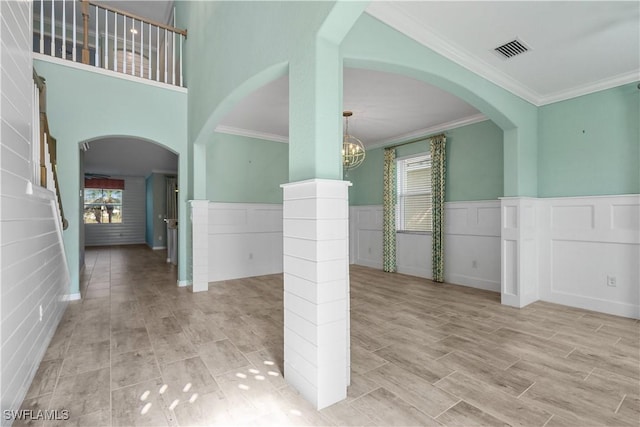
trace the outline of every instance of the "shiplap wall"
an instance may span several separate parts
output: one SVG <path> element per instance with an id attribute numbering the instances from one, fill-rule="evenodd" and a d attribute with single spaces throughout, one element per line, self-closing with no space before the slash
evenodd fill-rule
<path id="1" fill-rule="evenodd" d="M 0 4 L 1 30 L 0 59 L 0 225 L 0 320 L 0 404 L 2 410 L 18 410 L 44 353 L 66 307 L 66 295 L 69 289 L 69 277 L 56 215 L 53 193 L 36 188 L 30 195 L 27 190 L 32 173 L 30 161 L 32 146 L 32 106 L 31 13 L 32 1 L 2 2 Z M 10 425 L 11 421 L 2 416 L 2 426 Z"/>
<path id="2" fill-rule="evenodd" d="M 85 246 L 91 246 L 113 245 L 130 244 L 145 244 L 146 220 L 146 186 L 144 177 L 112 177 L 113 179 L 125 179 L 125 189 L 123 192 L 123 219 L 122 223 L 102 224 L 85 224 Z"/>

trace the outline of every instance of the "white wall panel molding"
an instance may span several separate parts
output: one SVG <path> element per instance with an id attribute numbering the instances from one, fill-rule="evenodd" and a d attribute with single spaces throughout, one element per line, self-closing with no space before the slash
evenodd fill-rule
<path id="1" fill-rule="evenodd" d="M 350 229 L 352 230 L 350 236 L 350 258 L 352 263 L 369 267 L 374 268 L 382 269 L 382 240 L 383 210 L 381 205 L 369 205 L 365 206 L 352 206 L 350 209 Z"/>
<path id="2" fill-rule="evenodd" d="M 346 390 L 350 380 L 349 285 L 348 267 L 349 229 L 348 182 L 314 179 L 284 185 L 283 222 L 284 257 L 284 345 L 285 379 L 319 410 L 346 398 Z"/>
<path id="3" fill-rule="evenodd" d="M 445 203 L 445 278 L 446 282 L 500 292 L 500 203 L 497 199 L 487 201 L 451 202 Z M 382 206 L 378 205 L 351 206 L 351 260 L 354 264 L 382 269 Z M 431 234 L 397 233 L 397 260 L 398 272 L 415 276 L 432 279 L 431 257 Z"/>
<path id="4" fill-rule="evenodd" d="M 539 232 L 541 245 L 540 250 L 540 298 L 547 301 L 628 317 L 640 318 L 640 195 L 606 196 L 558 198 L 541 199 Z"/>
<path id="5" fill-rule="evenodd" d="M 262 275 L 282 273 L 283 269 L 283 237 L 282 233 L 283 221 L 283 206 L 279 204 L 241 203 L 229 203 L 209 202 L 208 207 L 208 278 L 210 282 Z"/>
<path id="6" fill-rule="evenodd" d="M 617 195 L 552 198 L 505 198 L 501 201 L 449 202 L 445 203 L 445 278 L 447 282 L 501 292 L 504 303 L 521 307 L 539 299 L 556 303 L 629 317 L 638 317 L 640 313 L 640 195 Z M 378 205 L 351 207 L 351 259 L 353 263 L 382 269 L 382 207 Z M 430 253 L 431 249 L 430 234 L 401 234 L 397 238 L 397 259 L 399 272 L 431 279 Z M 607 286 L 609 276 L 615 278 L 615 286 Z"/>
<path id="7" fill-rule="evenodd" d="M 539 276 L 538 259 L 538 228 L 539 214 L 538 210 L 539 199 L 524 197 L 501 198 L 501 257 L 502 261 L 501 270 L 501 299 L 503 304 L 518 307 L 523 307 L 539 299 L 538 294 L 538 280 Z"/>
<path id="8" fill-rule="evenodd" d="M 192 225 L 192 292 L 198 292 L 207 291 L 209 279 L 208 269 L 209 261 L 209 200 L 189 200 L 190 210 L 190 214 Z"/>

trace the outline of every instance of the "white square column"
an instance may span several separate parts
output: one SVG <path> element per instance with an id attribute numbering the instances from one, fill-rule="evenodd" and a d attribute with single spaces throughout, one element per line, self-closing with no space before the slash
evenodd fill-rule
<path id="1" fill-rule="evenodd" d="M 349 324 L 349 246 L 348 193 L 349 182 L 336 180 L 313 179 L 281 185 L 284 191 L 283 222 L 284 276 L 284 378 L 319 410 L 346 398 L 350 367 Z"/>
<path id="2" fill-rule="evenodd" d="M 538 254 L 539 248 L 539 229 L 538 225 L 540 216 L 537 199 L 525 197 L 501 198 L 501 302 L 506 305 L 521 308 L 539 299 L 539 258 Z"/>
<path id="3" fill-rule="evenodd" d="M 197 292 L 208 291 L 209 235 L 208 236 L 209 214 L 209 200 L 190 200 L 192 228 L 192 291 Z"/>

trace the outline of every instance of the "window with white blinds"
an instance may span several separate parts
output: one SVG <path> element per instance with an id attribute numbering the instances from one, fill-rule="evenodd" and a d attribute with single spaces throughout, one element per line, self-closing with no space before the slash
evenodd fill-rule
<path id="1" fill-rule="evenodd" d="M 407 231 L 432 232 L 432 207 L 431 194 L 432 190 L 431 181 L 431 159 L 429 155 L 421 155 L 397 160 L 397 231 Z"/>

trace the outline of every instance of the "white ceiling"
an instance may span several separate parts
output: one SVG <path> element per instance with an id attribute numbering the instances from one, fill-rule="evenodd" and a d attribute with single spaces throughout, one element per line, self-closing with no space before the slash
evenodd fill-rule
<path id="1" fill-rule="evenodd" d="M 468 123 L 485 119 L 478 110 L 461 100 L 436 87 L 425 84 L 415 79 L 399 75 L 376 71 L 351 68 L 345 68 L 344 73 L 343 105 L 345 110 L 351 110 L 354 114 L 349 120 L 349 132 L 363 141 L 367 147 L 379 146 L 400 139 L 436 132 L 444 125 L 450 127 L 461 122 Z M 222 121 L 216 131 L 286 142 L 288 137 L 288 76 L 284 76 L 262 87 L 240 102 L 236 106 Z"/>
<path id="2" fill-rule="evenodd" d="M 640 2 L 592 1 L 494 1 L 372 1 L 367 8 L 368 13 L 435 51 L 536 105 L 541 105 L 640 80 Z M 344 77 L 344 108 L 355 111 L 350 123 L 350 132 L 370 147 L 428 134 L 479 120 L 478 111 L 466 103 L 439 89 L 402 76 L 347 68 Z M 286 142 L 288 134 L 288 82 L 286 77 L 263 87 L 243 100 L 221 122 L 218 131 Z M 531 50 L 509 60 L 502 59 L 492 49 L 516 38 L 525 42 Z"/>
<path id="3" fill-rule="evenodd" d="M 84 165 L 85 173 L 103 174 L 111 176 L 147 176 L 153 172 L 172 174 L 176 174 L 178 167 L 178 155 L 158 145 L 144 140 L 116 137 L 94 140 L 88 144 L 89 148 L 84 154 Z"/>
<path id="4" fill-rule="evenodd" d="M 640 2 L 634 1 L 411 1 L 378 2 L 373 1 L 367 8 L 368 13 L 443 55 L 537 105 L 542 105 L 630 82 L 640 80 Z M 525 42 L 532 50 L 508 60 L 500 58 L 493 49 L 516 38 Z"/>

